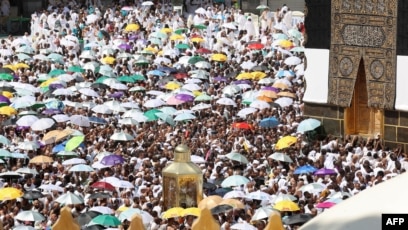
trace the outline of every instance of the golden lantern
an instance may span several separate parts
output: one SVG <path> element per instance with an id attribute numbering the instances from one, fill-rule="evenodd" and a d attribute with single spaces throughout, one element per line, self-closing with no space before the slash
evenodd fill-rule
<path id="1" fill-rule="evenodd" d="M 196 164 L 191 161 L 191 151 L 186 145 L 182 144 L 176 147 L 174 151 L 174 162 L 162 170 L 163 180 L 163 192 L 164 210 L 166 210 L 175 207 L 184 207 L 182 208 L 196 207 L 203 197 L 203 175 L 201 169 Z"/>

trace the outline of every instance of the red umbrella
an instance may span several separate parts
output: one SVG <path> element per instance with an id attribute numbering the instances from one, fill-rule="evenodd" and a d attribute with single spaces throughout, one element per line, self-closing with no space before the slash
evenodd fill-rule
<path id="1" fill-rule="evenodd" d="M 174 77 L 177 79 L 183 79 L 187 77 L 188 77 L 187 73 L 183 72 L 179 72 L 179 73 L 174 74 Z"/>
<path id="2" fill-rule="evenodd" d="M 247 46 L 249 49 L 257 50 L 260 50 L 264 48 L 264 45 L 260 43 L 252 43 Z"/>
<path id="3" fill-rule="evenodd" d="M 114 191 L 115 189 L 115 187 L 111 184 L 106 182 L 100 181 L 98 182 L 96 182 L 91 185 L 92 188 L 94 188 L 106 190 L 110 190 Z"/>
<path id="4" fill-rule="evenodd" d="M 315 206 L 318 208 L 320 208 L 324 209 L 334 207 L 332 206 L 336 205 L 336 203 L 327 201 L 325 202 L 319 203 Z"/>
<path id="5" fill-rule="evenodd" d="M 253 129 L 253 126 L 245 122 L 237 122 L 232 124 L 232 128 L 245 129 Z"/>
<path id="6" fill-rule="evenodd" d="M 189 37 L 192 38 L 202 38 L 202 36 L 198 34 L 193 34 Z"/>
<path id="7" fill-rule="evenodd" d="M 201 54 L 208 54 L 212 53 L 211 50 L 204 48 L 199 48 L 196 52 L 196 53 Z"/>

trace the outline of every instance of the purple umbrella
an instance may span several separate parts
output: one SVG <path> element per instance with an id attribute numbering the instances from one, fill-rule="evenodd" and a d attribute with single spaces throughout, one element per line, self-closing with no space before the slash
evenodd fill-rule
<path id="1" fill-rule="evenodd" d="M 219 77 L 216 77 L 212 80 L 221 82 L 225 82 L 228 80 L 225 78 L 221 77 L 217 76 Z"/>
<path id="2" fill-rule="evenodd" d="M 125 50 L 130 50 L 132 47 L 128 44 L 120 44 L 118 47 Z"/>
<path id="3" fill-rule="evenodd" d="M 10 102 L 9 98 L 6 97 L 2 95 L 0 95 L 0 103 L 3 103 L 10 104 Z"/>
<path id="4" fill-rule="evenodd" d="M 61 110 L 57 109 L 46 109 L 41 113 L 45 115 L 50 115 L 61 114 L 62 112 Z"/>
<path id="5" fill-rule="evenodd" d="M 176 99 L 186 102 L 195 100 L 194 99 L 194 97 L 190 95 L 186 94 L 179 94 L 175 96 Z"/>
<path id="6" fill-rule="evenodd" d="M 63 88 L 65 87 L 63 85 L 59 83 L 54 83 L 56 84 L 51 84 L 49 85 L 49 89 L 53 90 Z"/>
<path id="7" fill-rule="evenodd" d="M 316 175 L 330 175 L 337 174 L 337 172 L 335 170 L 331 169 L 321 168 L 323 169 L 320 169 L 313 174 Z"/>
<path id="8" fill-rule="evenodd" d="M 112 94 L 107 95 L 110 97 L 115 98 L 119 98 L 123 96 L 124 95 L 123 92 L 116 92 Z"/>
<path id="9" fill-rule="evenodd" d="M 108 155 L 104 157 L 101 161 L 102 164 L 109 166 L 111 166 L 124 163 L 124 161 L 125 161 L 123 157 L 119 155 Z"/>
<path id="10" fill-rule="evenodd" d="M 260 89 L 262 90 L 266 90 L 273 91 L 277 93 L 279 93 L 279 89 L 275 88 L 276 87 L 267 86 Z"/>
<path id="11" fill-rule="evenodd" d="M 248 80 L 240 80 L 232 82 L 236 85 L 241 84 L 251 84 L 252 82 Z"/>
<path id="12" fill-rule="evenodd" d="M 129 38 L 129 40 L 135 40 L 139 38 L 136 34 L 132 34 Z"/>

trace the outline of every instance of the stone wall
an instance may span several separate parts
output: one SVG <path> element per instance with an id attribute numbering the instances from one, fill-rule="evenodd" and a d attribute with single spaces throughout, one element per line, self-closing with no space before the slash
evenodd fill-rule
<path id="1" fill-rule="evenodd" d="M 325 130 L 327 134 L 331 134 L 335 136 L 339 136 L 339 137 L 344 135 L 344 109 L 340 107 L 323 105 L 317 104 L 305 103 L 304 109 L 304 113 L 306 117 L 314 118 L 320 120 L 324 126 Z"/>
<path id="2" fill-rule="evenodd" d="M 408 112 L 392 111 L 385 111 L 384 116 L 384 138 L 386 146 L 393 148 L 400 144 L 402 145 L 404 150 L 408 150 Z"/>

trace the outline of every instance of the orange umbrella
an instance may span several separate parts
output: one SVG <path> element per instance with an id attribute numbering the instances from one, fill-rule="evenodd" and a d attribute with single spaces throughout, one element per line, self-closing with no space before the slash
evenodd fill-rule
<path id="1" fill-rule="evenodd" d="M 276 93 L 276 92 L 269 90 L 261 90 L 261 93 L 260 91 L 259 96 L 262 96 L 272 98 L 278 98 L 277 94 Z"/>
<path id="2" fill-rule="evenodd" d="M 37 156 L 33 158 L 29 161 L 29 163 L 36 164 L 48 163 L 52 163 L 55 161 L 52 158 L 44 155 L 40 155 L 38 156 Z"/>
<path id="3" fill-rule="evenodd" d="M 232 128 L 243 129 L 253 129 L 253 126 L 245 122 L 237 122 L 232 124 Z"/>
<path id="4" fill-rule="evenodd" d="M 279 92 L 277 95 L 281 97 L 285 97 L 296 98 L 296 95 L 293 93 L 285 91 L 281 91 L 283 92 Z"/>
<path id="5" fill-rule="evenodd" d="M 225 204 L 228 205 L 232 206 L 235 209 L 243 209 L 245 208 L 244 204 L 240 201 L 235 199 L 224 199 L 219 205 Z"/>
<path id="6" fill-rule="evenodd" d="M 273 85 L 274 88 L 278 88 L 284 90 L 289 88 L 289 86 L 284 83 L 280 82 L 275 82 Z"/>
<path id="7" fill-rule="evenodd" d="M 215 207 L 220 204 L 223 200 L 222 197 L 215 195 L 211 195 L 213 196 L 209 196 L 200 201 L 198 205 L 198 208 L 202 209 L 202 210 L 206 208 L 209 209 L 211 209 Z"/>
<path id="8" fill-rule="evenodd" d="M 258 96 L 257 99 L 258 100 L 264 101 L 267 102 L 272 102 L 274 101 L 270 98 L 272 97 L 268 97 L 263 95 L 262 96 Z"/>

